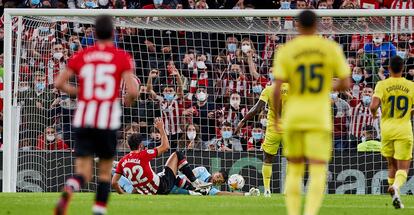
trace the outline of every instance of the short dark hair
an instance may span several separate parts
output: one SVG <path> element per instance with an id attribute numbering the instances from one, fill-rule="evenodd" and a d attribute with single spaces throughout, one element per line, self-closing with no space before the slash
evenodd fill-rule
<path id="1" fill-rule="evenodd" d="M 141 134 L 137 133 L 135 133 L 131 135 L 128 139 L 128 144 L 131 150 L 137 150 L 139 147 L 141 143 L 142 145 L 142 138 Z"/>
<path id="2" fill-rule="evenodd" d="M 154 127 L 151 127 L 150 132 L 151 133 L 160 133 L 158 129 Z"/>
<path id="3" fill-rule="evenodd" d="M 399 56 L 395 56 L 391 58 L 389 62 L 389 65 L 392 73 L 401 73 L 403 69 L 404 65 L 404 60 Z"/>
<path id="4" fill-rule="evenodd" d="M 113 33 L 113 24 L 112 19 L 110 16 L 106 15 L 101 15 L 97 17 L 95 22 L 96 36 L 98 40 L 107 40 L 112 39 Z"/>
<path id="5" fill-rule="evenodd" d="M 230 122 L 226 121 L 222 123 L 222 127 L 232 127 L 232 124 Z"/>
<path id="6" fill-rule="evenodd" d="M 225 185 L 226 184 L 228 180 L 228 173 L 224 170 L 220 170 L 219 172 L 222 176 L 224 180 Z"/>
<path id="7" fill-rule="evenodd" d="M 298 17 L 298 21 L 301 26 L 305 28 L 310 28 L 315 26 L 317 22 L 317 17 L 315 13 L 313 11 L 309 10 L 305 10 L 301 12 Z"/>

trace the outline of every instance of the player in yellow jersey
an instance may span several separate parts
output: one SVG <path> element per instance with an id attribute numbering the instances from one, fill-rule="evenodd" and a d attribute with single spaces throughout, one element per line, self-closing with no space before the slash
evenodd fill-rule
<path id="1" fill-rule="evenodd" d="M 408 170 L 409 170 L 412 157 L 413 141 L 413 135 L 411 123 L 411 112 L 414 100 L 414 83 L 405 79 L 402 75 L 404 61 L 401 57 L 397 56 L 390 59 L 390 78 L 378 82 L 375 88 L 375 92 L 370 107 L 371 113 L 377 113 L 377 110 L 381 104 L 381 141 L 382 145 L 381 150 L 381 154 L 388 160 L 388 179 L 389 187 L 388 191 L 392 196 L 393 206 L 397 209 L 404 207 L 399 196 L 399 188 L 406 182 Z M 377 114 L 373 114 L 375 118 Z"/>
<path id="2" fill-rule="evenodd" d="M 282 141 L 282 131 L 276 131 L 274 123 L 276 122 L 275 119 L 276 114 L 273 109 L 269 109 L 267 115 L 267 121 L 265 139 L 262 147 L 264 154 L 264 161 L 262 167 L 262 172 L 264 187 L 264 197 L 271 197 L 270 183 L 272 174 L 272 163 Z M 273 79 L 272 84 L 267 86 L 261 93 L 259 100 L 253 107 L 245 116 L 239 123 L 236 129 L 236 134 L 245 125 L 247 121 L 252 119 L 262 111 L 267 104 L 270 108 L 273 104 L 273 98 L 275 86 Z M 288 91 L 288 84 L 283 84 L 281 88 L 282 100 L 282 104 L 285 103 L 287 97 Z"/>
<path id="3" fill-rule="evenodd" d="M 274 64 L 275 68 L 274 73 L 276 84 L 274 109 L 278 109 L 281 104 L 280 86 L 284 82 L 289 83 L 289 93 L 285 108 L 282 124 L 284 132 L 283 141 L 283 152 L 288 161 L 285 192 L 287 211 L 289 215 L 301 215 L 301 191 L 306 162 L 308 163 L 309 179 L 304 214 L 309 215 L 317 214 L 321 205 L 327 177 L 327 165 L 331 157 L 332 149 L 332 117 L 330 101 L 330 90 L 343 91 L 348 89 L 350 85 L 350 69 L 340 46 L 334 42 L 316 35 L 317 27 L 317 18 L 315 13 L 309 10 L 305 10 L 298 15 L 298 31 L 300 35 L 287 43 L 277 51 Z M 280 116 L 276 115 L 277 122 Z M 334 83 L 333 78 L 337 78 Z M 276 130 L 281 130 L 280 126 Z"/>

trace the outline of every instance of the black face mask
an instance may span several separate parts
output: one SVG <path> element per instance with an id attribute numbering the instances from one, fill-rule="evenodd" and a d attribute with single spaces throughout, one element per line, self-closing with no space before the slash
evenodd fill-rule
<path id="1" fill-rule="evenodd" d="M 148 93 L 142 93 L 141 92 L 140 97 L 139 99 L 144 101 L 147 100 L 148 100 L 149 96 L 148 97 Z"/>

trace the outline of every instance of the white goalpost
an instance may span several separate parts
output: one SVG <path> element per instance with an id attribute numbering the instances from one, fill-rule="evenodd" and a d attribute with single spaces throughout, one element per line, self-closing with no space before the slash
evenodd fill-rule
<path id="1" fill-rule="evenodd" d="M 141 81 L 141 96 L 134 107 L 130 109 L 124 108 L 123 126 L 118 145 L 124 144 L 128 131 L 148 134 L 148 140 L 152 138 L 152 124 L 154 117 L 178 117 L 177 126 L 169 129 L 172 140 L 180 147 L 180 143 L 184 143 L 184 151 L 193 165 L 205 165 L 211 172 L 224 169 L 231 174 L 239 173 L 246 178 L 246 187 L 262 187 L 261 163 L 264 155 L 259 146 L 253 143 L 252 130 L 259 127 L 265 132 L 265 124 L 260 123 L 267 113 L 265 108 L 255 119 L 249 120 L 246 129 L 239 135 L 233 134 L 234 141 L 239 141 L 243 147 L 242 152 L 220 152 L 214 138 L 221 139 L 220 126 L 227 120 L 234 129 L 243 116 L 253 107 L 259 97 L 255 89 L 264 89 L 272 62 L 272 54 L 280 45 L 296 36 L 294 18 L 301 10 L 129 10 L 115 9 L 111 10 L 87 9 L 4 9 L 4 89 L 2 173 L 2 192 L 56 192 L 68 176 L 72 175 L 74 155 L 71 121 L 77 100 L 53 89 L 53 78 L 67 63 L 67 59 L 81 49 L 94 44 L 93 23 L 96 16 L 104 14 L 113 16 L 116 29 L 114 40 L 117 46 L 126 50 L 133 55 L 136 65 L 136 75 Z M 409 56 L 410 46 L 414 46 L 414 42 L 407 40 L 407 45 L 399 47 L 402 35 L 414 34 L 413 10 L 402 9 L 364 10 L 315 10 L 320 20 L 320 34 L 341 44 L 349 61 L 355 64 L 352 68 L 360 68 L 364 83 L 357 82 L 350 95 L 343 94 L 339 97 L 348 103 L 348 108 L 336 115 L 338 128 L 342 129 L 335 138 L 341 147 L 336 149 L 329 170 L 328 193 L 382 194 L 384 190 L 386 178 L 386 164 L 378 152 L 357 152 L 357 144 L 368 137 L 361 131 L 369 125 L 377 129 L 375 137 L 379 137 L 378 122 L 357 122 L 353 112 L 361 101 L 363 90 L 368 87 L 373 88 L 378 80 L 386 76 L 384 69 L 386 58 L 364 51 L 364 45 L 370 43 L 373 34 L 385 33 L 384 40 L 395 44 L 397 54 L 404 54 L 407 68 L 414 63 Z M 272 184 L 273 192 L 282 192 L 286 163 L 279 150 L 273 169 Z M 176 95 L 178 116 L 171 113 L 175 106 L 164 107 L 163 89 L 172 85 L 175 91 L 182 90 L 184 95 Z M 200 147 L 193 151 L 195 144 L 187 145 L 186 132 L 188 124 L 196 124 Z M 414 193 L 414 178 L 410 178 L 402 193 Z M 242 46 L 247 42 L 254 56 L 249 60 Z M 167 157 L 161 157 L 155 161 L 155 169 L 160 168 Z M 230 100 L 234 94 L 238 95 L 239 105 L 233 107 Z M 53 133 L 55 146 L 47 145 L 49 132 Z M 209 96 L 205 101 L 197 100 L 200 90 Z M 236 43 L 236 49 L 229 54 L 228 44 Z M 84 190 L 89 191 L 95 188 L 93 181 Z M 171 68 L 177 68 L 179 75 L 172 75 Z M 149 78 L 152 70 L 157 70 L 156 76 Z M 127 151 L 119 153 L 117 158 Z M 57 139 L 63 142 L 58 144 Z"/>

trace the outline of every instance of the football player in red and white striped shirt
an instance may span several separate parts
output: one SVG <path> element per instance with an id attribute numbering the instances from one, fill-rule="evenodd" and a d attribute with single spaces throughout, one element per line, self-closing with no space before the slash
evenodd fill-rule
<path id="1" fill-rule="evenodd" d="M 75 148 L 76 158 L 75 175 L 68 179 L 65 184 L 63 194 L 55 209 L 55 214 L 66 214 L 66 210 L 73 192 L 80 190 L 83 185 L 91 180 L 92 176 L 92 163 L 93 156 L 99 157 L 99 176 L 95 201 L 93 208 L 93 214 L 106 214 L 106 206 L 108 199 L 110 189 L 111 173 L 113 158 L 116 152 L 117 137 L 116 133 L 121 125 L 121 106 L 118 97 L 120 92 L 121 78 L 125 81 L 127 91 L 126 100 L 127 105 L 132 103 L 138 95 L 138 88 L 133 73 L 133 65 L 131 56 L 124 51 L 116 48 L 113 43 L 113 26 L 111 16 L 101 16 L 96 19 L 95 23 L 97 43 L 93 46 L 87 49 L 80 51 L 69 60 L 66 70 L 59 74 L 55 81 L 55 87 L 71 96 L 77 96 L 78 101 L 73 123 L 75 130 L 75 137 L 76 141 Z M 67 82 L 73 75 L 77 76 L 79 81 L 79 87 L 75 87 Z"/>
<path id="2" fill-rule="evenodd" d="M 195 177 L 184 155 L 179 152 L 175 152 L 171 154 L 164 167 L 163 173 L 155 174 L 151 167 L 150 161 L 161 155 L 169 150 L 170 146 L 164 124 L 161 118 L 156 118 L 153 126 L 159 130 L 161 137 L 161 145 L 153 149 L 145 150 L 141 135 L 137 133 L 130 136 L 128 140 L 128 143 L 132 151 L 126 155 L 119 161 L 112 179 L 112 187 L 120 194 L 124 193 L 118 182 L 122 175 L 130 180 L 134 188 L 134 192 L 145 195 L 165 194 L 169 194 L 172 189 L 176 184 L 184 182 L 182 186 L 185 189 L 192 190 L 196 187 L 201 187 L 210 186 L 211 184 L 202 182 Z M 192 183 L 189 183 L 180 179 L 177 175 L 178 171 L 182 172 Z"/>

